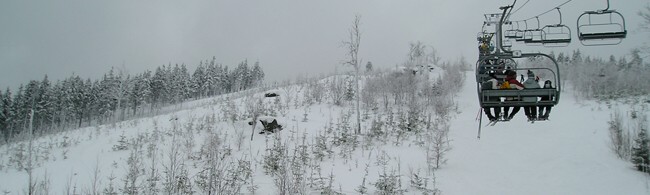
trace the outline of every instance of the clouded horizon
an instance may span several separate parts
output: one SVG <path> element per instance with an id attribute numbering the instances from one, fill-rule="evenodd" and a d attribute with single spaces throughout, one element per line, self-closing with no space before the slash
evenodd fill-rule
<path id="1" fill-rule="evenodd" d="M 436 0 L 308 0 L 254 0 L 140 1 L 118 0 L 110 1 L 54 0 L 26 1 L 11 0 L 0 2 L 0 89 L 14 88 L 31 80 L 41 80 L 46 73 L 52 81 L 61 80 L 73 74 L 86 78 L 98 79 L 113 66 L 121 67 L 123 63 L 129 73 L 134 74 L 166 64 L 186 64 L 191 71 L 202 61 L 216 56 L 217 62 L 231 67 L 244 60 L 259 61 L 269 80 L 276 81 L 305 74 L 314 75 L 333 71 L 345 57 L 345 49 L 341 47 L 341 42 L 347 39 L 349 28 L 356 14 L 361 15 L 361 43 L 359 56 L 366 62 L 371 60 L 375 66 L 387 68 L 403 62 L 410 42 L 420 41 L 435 48 L 444 60 L 453 60 L 463 55 L 470 62 L 476 60 L 476 33 L 481 30 L 484 13 L 497 13 L 499 7 L 513 2 L 502 0 L 452 1 Z M 611 7 L 624 14 L 629 34 L 621 45 L 602 47 L 587 47 L 580 45 L 574 32 L 574 42 L 567 48 L 553 48 L 556 52 L 569 52 L 578 48 L 586 54 L 606 58 L 610 55 L 620 56 L 627 55 L 632 48 L 647 45 L 648 32 L 640 30 L 641 17 L 636 13 L 650 2 L 646 0 L 612 0 Z M 605 0 L 574 0 L 561 8 L 565 22 L 575 33 L 575 21 L 582 12 L 605 8 Z M 524 19 L 550 9 L 566 0 L 531 0 L 528 4 L 512 16 L 512 20 Z M 541 24 L 556 23 L 557 15 L 551 13 L 540 17 Z M 551 51 L 542 47 L 518 47 L 525 51 Z M 527 0 L 519 0 L 516 7 L 520 6 Z"/>

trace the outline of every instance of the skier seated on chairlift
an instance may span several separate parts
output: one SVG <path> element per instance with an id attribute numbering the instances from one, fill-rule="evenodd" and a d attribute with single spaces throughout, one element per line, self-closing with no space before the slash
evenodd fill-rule
<path id="1" fill-rule="evenodd" d="M 524 88 L 523 84 L 518 81 L 517 81 L 516 77 L 517 75 L 516 71 L 512 70 L 506 70 L 506 77 L 504 83 L 502 84 L 501 89 L 512 89 L 523 90 Z M 519 112 L 520 108 L 519 106 L 515 106 L 513 109 L 512 113 L 508 114 L 510 107 L 504 107 L 504 119 L 502 120 L 508 121 L 510 120 Z M 514 97 L 506 97 L 505 101 L 512 101 L 519 100 Z"/>
<path id="2" fill-rule="evenodd" d="M 489 78 L 489 80 L 485 81 L 482 86 L 482 90 L 497 89 L 499 89 L 499 82 L 496 76 L 496 72 L 494 71 L 490 71 L 488 72 Z M 483 110 L 490 121 L 493 122 L 497 120 L 501 112 L 501 108 L 497 106 L 493 107 L 484 107 Z M 490 97 L 491 98 L 487 100 L 489 101 L 500 101 L 500 97 Z"/>
<path id="3" fill-rule="evenodd" d="M 539 115 L 538 120 L 548 120 L 548 119 L 551 109 L 552 106 L 548 105 L 549 106 L 539 106 Z M 548 89 L 553 88 L 552 83 L 550 80 L 546 80 L 544 83 L 544 84 L 543 88 Z M 551 97 L 547 96 L 543 96 L 541 99 L 541 101 L 550 101 L 551 99 Z"/>
<path id="4" fill-rule="evenodd" d="M 528 77 L 526 81 L 523 84 L 524 88 L 527 89 L 536 89 L 540 88 L 540 86 L 538 82 L 538 79 L 536 79 L 535 74 L 530 70 L 528 70 L 527 73 Z M 537 120 L 537 106 L 525 106 L 524 109 L 525 114 L 527 117 L 529 121 L 533 121 Z M 523 97 L 523 102 L 537 102 L 537 97 Z"/>

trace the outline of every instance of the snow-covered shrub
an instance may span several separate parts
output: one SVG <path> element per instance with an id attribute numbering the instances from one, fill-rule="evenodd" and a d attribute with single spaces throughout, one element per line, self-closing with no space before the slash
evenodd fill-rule
<path id="1" fill-rule="evenodd" d="M 415 189 L 415 190 L 419 191 L 423 194 L 432 195 L 436 195 L 441 194 L 440 190 L 438 190 L 435 186 L 435 176 L 430 177 L 425 174 L 421 174 L 419 169 L 415 172 L 411 169 L 409 170 L 410 174 L 409 175 L 410 187 Z"/>
<path id="2" fill-rule="evenodd" d="M 319 189 L 321 192 L 321 194 L 334 195 L 342 195 L 344 194 L 340 192 L 335 190 L 333 185 L 334 181 L 334 177 L 333 173 L 330 173 L 328 177 L 326 179 L 327 185 Z"/>
<path id="3" fill-rule="evenodd" d="M 355 99 L 356 95 L 356 84 L 355 80 L 349 77 L 350 78 L 347 78 L 345 82 L 345 86 L 344 99 L 347 101 L 351 101 Z"/>
<path id="4" fill-rule="evenodd" d="M 632 143 L 631 140 L 631 136 L 628 131 L 625 130 L 623 126 L 623 118 L 619 112 L 616 111 L 611 115 L 609 123 L 608 121 L 609 127 L 609 135 L 611 144 L 611 148 L 619 158 L 624 159 L 629 159 L 631 152 Z"/>
<path id="5" fill-rule="evenodd" d="M 106 195 L 117 195 L 118 193 L 118 189 L 116 189 L 114 182 L 114 181 L 116 178 L 113 174 L 112 172 L 111 174 L 108 178 L 108 185 L 107 187 L 103 189 L 103 194 Z"/>
<path id="6" fill-rule="evenodd" d="M 387 171 L 385 167 L 384 169 L 379 175 L 379 177 L 377 181 L 373 183 L 376 189 L 376 194 L 386 195 L 403 194 L 408 191 L 406 189 L 402 189 L 401 178 L 401 177 L 397 171 L 393 169 L 394 170 Z"/>
<path id="7" fill-rule="evenodd" d="M 650 172 L 650 149 L 649 140 L 647 136 L 647 129 L 641 128 L 638 132 L 637 137 L 634 141 L 634 145 L 632 149 L 632 156 L 631 160 L 634 164 L 637 170 L 644 172 Z"/>
<path id="8" fill-rule="evenodd" d="M 313 156 L 314 160 L 318 161 L 322 161 L 326 158 L 331 156 L 334 152 L 331 147 L 331 146 L 328 145 L 328 138 L 326 132 L 322 131 L 321 130 L 316 137 L 314 137 L 313 143 L 311 149 Z"/>
<path id="9" fill-rule="evenodd" d="M 437 169 L 441 166 L 445 164 L 447 160 L 445 157 L 446 153 L 451 150 L 450 141 L 448 135 L 450 128 L 449 124 L 444 120 L 437 120 L 433 127 L 433 131 L 429 131 L 427 136 L 431 141 L 427 148 L 427 163 L 430 167 L 430 169 Z"/>
<path id="10" fill-rule="evenodd" d="M 282 161 L 287 158 L 287 153 L 288 149 L 286 145 L 281 142 L 280 136 L 274 136 L 273 145 L 269 147 L 267 146 L 265 154 L 263 156 L 263 166 L 264 172 L 268 175 L 272 175 L 276 172 L 280 170 Z"/>
<path id="11" fill-rule="evenodd" d="M 239 118 L 239 112 L 238 108 L 232 99 L 228 98 L 227 98 L 225 102 L 221 105 L 221 113 L 224 115 L 223 120 L 224 121 L 229 121 L 233 122 L 238 120 Z"/>
<path id="12" fill-rule="evenodd" d="M 118 151 L 127 150 L 129 147 L 128 141 L 125 135 L 124 136 L 124 132 L 123 131 L 121 136 L 120 134 L 120 140 L 118 140 L 118 143 L 112 147 L 113 151 Z"/>
<path id="13" fill-rule="evenodd" d="M 15 144 L 12 148 L 11 146 L 12 149 L 7 151 L 11 151 L 11 155 L 9 158 L 8 167 L 13 167 L 21 171 L 25 169 L 28 158 L 27 151 L 27 147 L 24 145 L 26 144 L 22 142 L 17 144 Z"/>
<path id="14" fill-rule="evenodd" d="M 358 139 L 358 135 L 354 134 L 352 129 L 349 123 L 350 116 L 352 112 L 345 113 L 347 114 L 342 114 L 338 121 L 336 125 L 336 130 L 333 135 L 332 144 L 335 147 L 341 147 L 339 154 L 342 158 L 346 159 L 351 158 L 352 152 L 356 150 L 360 143 Z"/>
<path id="15" fill-rule="evenodd" d="M 343 77 L 344 76 L 334 75 L 329 81 L 329 85 L 328 96 L 331 100 L 334 105 L 338 105 L 338 106 L 342 105 L 343 102 L 342 102 L 346 95 L 346 79 L 341 77 Z"/>
<path id="16" fill-rule="evenodd" d="M 143 165 L 140 152 L 137 146 L 131 149 L 129 157 L 127 159 L 127 168 L 125 178 L 123 179 L 124 183 L 124 187 L 120 190 L 122 194 L 139 194 L 141 190 L 140 186 L 141 186 L 140 182 L 138 178 L 143 174 L 141 170 L 142 170 Z"/>
<path id="17" fill-rule="evenodd" d="M 363 105 L 364 110 L 366 113 L 370 110 L 377 110 L 379 105 L 377 99 L 382 87 L 382 84 L 380 78 L 368 78 L 363 86 L 361 90 L 361 101 Z"/>
<path id="18" fill-rule="evenodd" d="M 388 124 L 380 117 L 376 117 L 372 120 L 371 125 L 369 130 L 366 134 L 371 140 L 369 141 L 372 141 L 372 139 L 375 139 L 382 142 L 386 142 L 387 137 L 388 133 L 387 134 L 384 128 L 384 126 Z"/>
<path id="19" fill-rule="evenodd" d="M 633 117 L 638 119 L 637 132 L 638 132 L 633 144 L 631 156 L 631 160 L 634 164 L 637 170 L 650 173 L 650 139 L 648 136 L 647 121 L 644 115 L 640 117 Z"/>
<path id="20" fill-rule="evenodd" d="M 362 183 L 355 189 L 356 192 L 363 195 L 364 194 L 368 194 L 368 187 L 366 186 L 368 174 L 369 174 L 369 168 L 370 164 L 366 164 L 364 171 L 364 175 L 362 179 Z"/>

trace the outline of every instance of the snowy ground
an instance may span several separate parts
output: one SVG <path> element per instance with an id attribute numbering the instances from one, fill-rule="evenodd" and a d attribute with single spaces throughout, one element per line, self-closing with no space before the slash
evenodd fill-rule
<path id="1" fill-rule="evenodd" d="M 526 122 L 522 110 L 510 123 L 501 123 L 483 128 L 481 139 L 477 139 L 477 104 L 474 77 L 468 75 L 463 90 L 455 97 L 460 111 L 452 117 L 450 136 L 452 150 L 446 156 L 448 162 L 435 172 L 435 187 L 430 180 L 429 189 L 437 188 L 444 194 L 650 194 L 650 176 L 634 170 L 631 164 L 620 159 L 610 150 L 607 125 L 612 109 L 619 108 L 589 101 L 577 101 L 568 89 L 563 95 L 559 105 L 553 108 L 549 121 L 532 124 Z M 126 173 L 130 170 L 127 161 L 133 149 L 119 150 L 121 135 L 127 140 L 141 140 L 139 185 L 144 188 L 146 180 L 152 172 L 164 177 L 164 170 L 171 165 L 170 155 L 175 148 L 181 151 L 179 155 L 190 180 L 197 180 L 203 161 L 196 158 L 210 134 L 222 137 L 223 142 L 217 150 L 231 153 L 229 160 L 245 159 L 252 162 L 253 180 L 242 187 L 242 193 L 250 193 L 247 187 L 256 186 L 258 194 L 277 194 L 277 189 L 272 177 L 264 173 L 262 165 L 265 150 L 271 146 L 276 136 L 280 136 L 282 142 L 293 146 L 300 145 L 303 141 L 313 145 L 317 136 L 325 134 L 328 127 L 336 129 L 341 122 L 348 118 L 349 108 L 322 103 L 304 107 L 289 106 L 286 110 L 279 109 L 278 118 L 285 128 L 280 133 L 267 135 L 256 134 L 261 130 L 260 124 L 255 129 L 254 140 L 250 142 L 251 128 L 243 117 L 233 122 L 227 119 L 234 113 L 241 113 L 246 110 L 247 100 L 240 98 L 228 103 L 223 96 L 201 103 L 195 108 L 149 118 L 134 120 L 116 124 L 81 129 L 34 140 L 36 164 L 34 171 L 36 185 L 46 186 L 51 194 L 87 194 L 104 191 L 112 184 L 119 191 L 125 184 Z M 394 172 L 398 176 L 407 194 L 422 194 L 410 186 L 409 181 L 414 172 L 432 180 L 434 174 L 427 171 L 426 150 L 417 145 L 417 138 L 409 137 L 397 145 L 390 141 L 357 148 L 344 157 L 343 147 L 333 147 L 335 154 L 320 161 L 310 160 L 319 166 L 322 177 L 334 176 L 331 185 L 334 190 L 344 194 L 354 194 L 362 183 L 368 167 L 365 186 L 371 194 L 376 192 L 375 184 L 382 173 Z M 27 143 L 0 147 L 0 192 L 11 194 L 22 194 L 26 192 L 28 179 L 26 172 L 17 168 L 26 165 L 20 159 L 26 159 Z M 282 97 L 291 96 L 300 97 L 304 88 L 291 86 L 276 90 Z M 304 193 L 320 193 L 320 189 L 308 188 Z M 194 184 L 193 191 L 198 194 L 204 193 Z M 629 106 L 621 105 L 621 111 L 630 110 Z M 265 99 L 267 103 L 286 100 Z M 310 175 L 316 175 L 312 169 L 305 172 Z M 362 129 L 369 129 L 369 119 Z M 156 188 L 164 188 L 161 180 Z"/>
<path id="2" fill-rule="evenodd" d="M 472 96 L 476 89 L 466 86 L 459 100 L 463 111 L 453 123 L 451 134 L 454 148 L 449 155 L 449 164 L 438 172 L 440 190 L 448 194 L 650 194 L 650 179 L 648 175 L 634 170 L 631 164 L 618 158 L 609 147 L 608 124 L 612 111 L 607 106 L 588 101 L 577 101 L 569 89 L 563 95 L 559 105 L 553 108 L 549 121 L 532 123 L 526 122 L 523 110 L 509 123 L 501 123 L 483 128 L 481 139 L 477 140 L 477 124 L 475 120 L 477 112 L 476 100 Z M 630 110 L 625 106 L 621 106 L 621 111 Z"/>

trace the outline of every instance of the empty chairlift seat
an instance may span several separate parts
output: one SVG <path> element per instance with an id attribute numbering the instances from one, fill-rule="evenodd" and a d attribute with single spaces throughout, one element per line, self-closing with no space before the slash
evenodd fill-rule
<path id="1" fill-rule="evenodd" d="M 615 45 L 621 43 L 623 39 L 627 37 L 627 31 L 625 25 L 625 20 L 622 14 L 614 10 L 600 10 L 596 11 L 587 11 L 580 15 L 577 22 L 577 30 L 579 39 L 583 45 Z"/>

